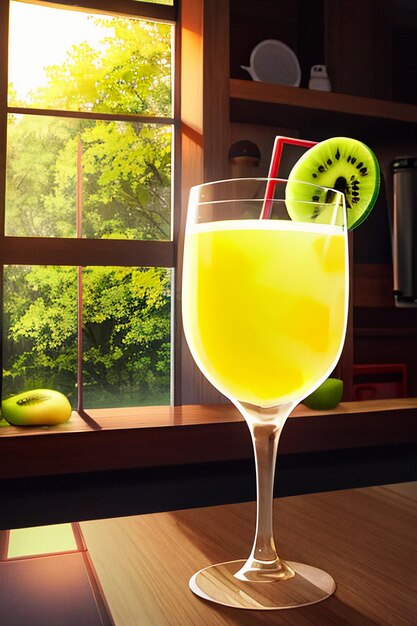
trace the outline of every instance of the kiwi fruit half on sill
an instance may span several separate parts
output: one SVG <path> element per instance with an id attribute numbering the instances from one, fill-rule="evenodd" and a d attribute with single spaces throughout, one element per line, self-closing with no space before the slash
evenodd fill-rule
<path id="1" fill-rule="evenodd" d="M 348 229 L 352 230 L 361 224 L 371 211 L 377 199 L 380 186 L 380 170 L 378 162 L 372 150 L 363 143 L 355 139 L 344 137 L 334 137 L 321 142 L 306 151 L 293 167 L 289 175 L 286 191 L 286 206 L 292 220 L 327 224 L 334 223 L 341 225 L 342 214 L 334 221 L 334 209 L 323 203 L 331 201 L 332 188 L 344 193 L 346 203 Z M 299 184 L 300 182 L 311 183 L 307 185 Z"/>
<path id="2" fill-rule="evenodd" d="M 69 401 L 65 395 L 55 390 L 47 389 L 35 389 L 18 394 L 2 401 L 2 414 L 4 419 L 10 424 L 18 426 L 31 426 L 35 425 L 40 426 L 55 425 L 66 421 L 70 418 L 72 410 Z"/>

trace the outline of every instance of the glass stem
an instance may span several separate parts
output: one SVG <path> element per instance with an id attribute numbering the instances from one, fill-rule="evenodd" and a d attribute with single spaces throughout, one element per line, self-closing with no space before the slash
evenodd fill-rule
<path id="1" fill-rule="evenodd" d="M 255 537 L 251 553 L 246 563 L 235 575 L 238 579 L 245 580 L 270 582 L 274 580 L 292 577 L 294 573 L 278 556 L 275 545 L 273 526 L 273 493 L 276 461 L 279 438 L 286 419 L 293 408 L 293 404 L 279 407 L 278 412 L 265 420 L 250 419 L 247 410 L 245 412 L 252 439 L 255 458 L 257 486 L 257 512 Z"/>

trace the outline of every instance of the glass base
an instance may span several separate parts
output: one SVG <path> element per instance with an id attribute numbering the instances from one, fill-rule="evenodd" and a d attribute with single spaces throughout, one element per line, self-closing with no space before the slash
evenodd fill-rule
<path id="1" fill-rule="evenodd" d="M 285 563 L 296 573 L 293 577 L 282 580 L 277 580 L 262 582 L 252 582 L 239 580 L 234 576 L 244 564 L 246 560 L 237 560 L 210 566 L 199 571 L 190 580 L 189 585 L 191 590 L 200 597 L 222 605 L 236 608 L 256 610 L 272 610 L 301 607 L 319 602 L 330 596 L 335 590 L 336 586 L 332 577 L 323 570 L 304 564 L 289 561 Z"/>

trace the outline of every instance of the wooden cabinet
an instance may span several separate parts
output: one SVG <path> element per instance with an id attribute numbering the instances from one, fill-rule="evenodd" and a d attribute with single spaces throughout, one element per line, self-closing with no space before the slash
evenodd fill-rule
<path id="1" fill-rule="evenodd" d="M 281 40 L 293 49 L 299 60 L 302 72 L 301 87 L 307 88 L 311 66 L 315 64 L 326 64 L 333 92 L 386 100 L 417 104 L 417 87 L 414 78 L 415 68 L 415 42 L 417 34 L 417 6 L 414 0 L 364 0 L 359 3 L 353 3 L 349 0 L 289 0 L 285 3 L 278 3 L 274 0 L 258 0 L 255 4 L 247 0 L 230 0 L 230 78 L 243 79 L 249 78 L 240 65 L 248 65 L 251 50 L 261 40 L 271 38 Z"/>

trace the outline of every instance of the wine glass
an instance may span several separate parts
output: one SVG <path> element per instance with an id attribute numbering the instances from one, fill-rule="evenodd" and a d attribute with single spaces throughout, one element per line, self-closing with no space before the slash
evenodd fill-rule
<path id="1" fill-rule="evenodd" d="M 324 381 L 333 370 L 340 356 L 346 331 L 348 288 L 348 257 L 345 200 L 341 192 L 306 183 L 272 179 L 241 178 L 202 184 L 190 190 L 185 239 L 183 278 L 183 319 L 186 338 L 195 361 L 208 380 L 235 404 L 247 422 L 254 447 L 257 481 L 257 514 L 255 540 L 249 558 L 210 566 L 196 573 L 190 580 L 191 590 L 203 598 L 229 606 L 251 609 L 272 609 L 302 606 L 320 601 L 333 593 L 335 584 L 331 576 L 318 568 L 280 559 L 275 548 L 272 513 L 275 464 L 279 437 L 285 422 L 294 407 Z"/>

